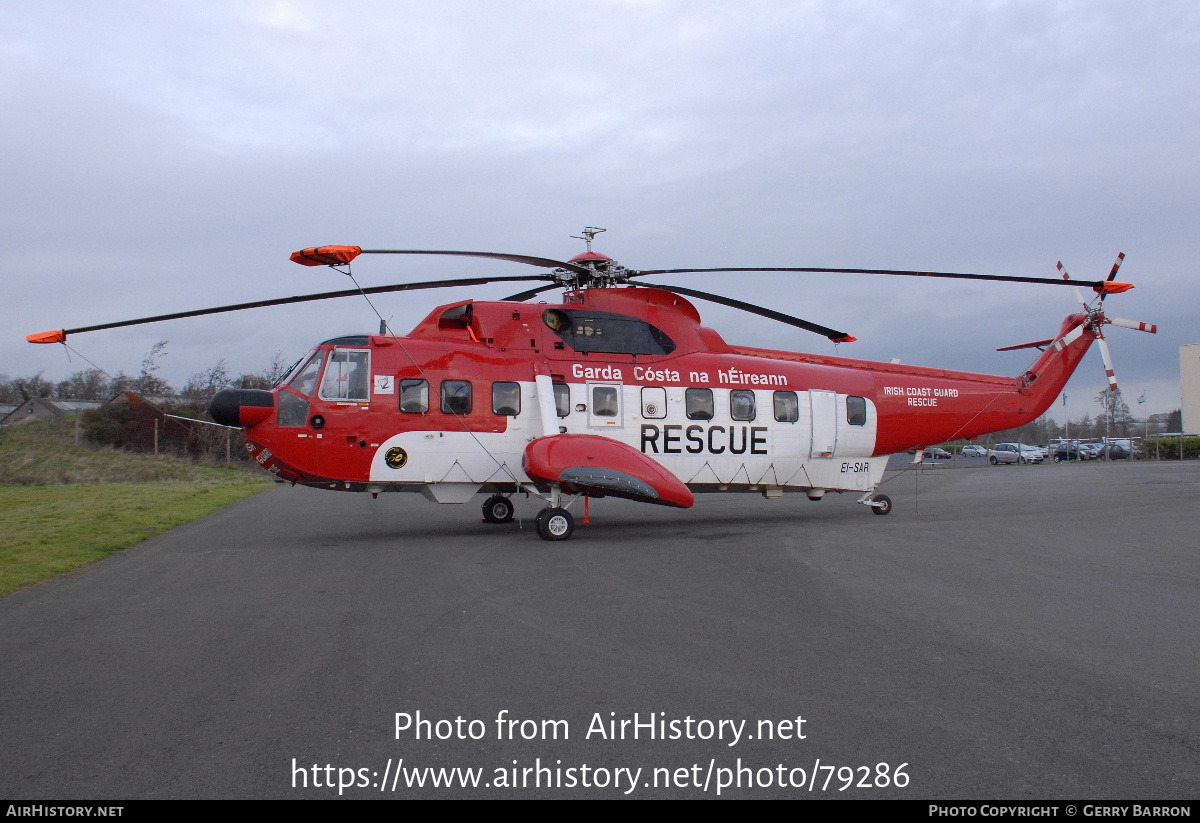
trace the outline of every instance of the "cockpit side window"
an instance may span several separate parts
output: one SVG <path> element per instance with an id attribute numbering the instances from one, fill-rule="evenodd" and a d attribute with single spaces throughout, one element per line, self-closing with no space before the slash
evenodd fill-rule
<path id="1" fill-rule="evenodd" d="M 369 401 L 369 352 L 365 350 L 351 350 L 335 349 L 331 352 L 321 385 L 320 396 L 325 399 L 359 401 L 364 402 Z"/>
<path id="2" fill-rule="evenodd" d="M 298 393 L 308 396 L 314 396 L 318 377 L 326 352 L 322 350 L 315 351 L 302 368 L 298 371 L 289 384 Z"/>

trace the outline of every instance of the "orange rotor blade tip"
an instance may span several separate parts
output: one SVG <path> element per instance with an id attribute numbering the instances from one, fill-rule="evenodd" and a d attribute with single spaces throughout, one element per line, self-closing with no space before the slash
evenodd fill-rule
<path id="1" fill-rule="evenodd" d="M 851 335 L 847 335 L 841 337 L 835 338 L 831 338 L 833 342 L 837 343 L 850 342 L 857 342 L 857 338 Z"/>
<path id="2" fill-rule="evenodd" d="M 290 260 L 299 264 L 313 267 L 326 265 L 331 266 L 344 265 L 349 263 L 362 253 L 362 248 L 357 246 L 329 245 L 318 247 L 311 247 L 297 251 L 290 255 Z"/>
<path id="3" fill-rule="evenodd" d="M 58 343 L 65 342 L 67 336 L 64 330 L 60 329 L 35 333 L 26 336 L 27 341 L 32 343 L 43 344 Z"/>
<path id="4" fill-rule="evenodd" d="M 1112 294 L 1125 292 L 1135 288 L 1135 284 L 1117 281 L 1107 281 L 1098 286 L 1094 286 L 1093 290 L 1100 294 Z"/>

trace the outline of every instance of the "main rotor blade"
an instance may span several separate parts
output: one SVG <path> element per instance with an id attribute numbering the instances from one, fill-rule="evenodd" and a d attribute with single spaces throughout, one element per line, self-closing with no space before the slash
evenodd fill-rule
<path id="1" fill-rule="evenodd" d="M 497 259 L 545 268 L 561 268 L 579 274 L 590 274 L 591 270 L 573 263 L 546 258 L 533 256 L 502 253 L 443 250 L 397 250 L 377 249 L 373 250 L 363 249 L 360 254 L 438 255 L 461 256 Z"/>
<path id="2" fill-rule="evenodd" d="M 465 278 L 368 287 L 266 300 L 174 313 L 104 324 L 34 334 L 27 337 L 30 342 L 46 343 L 63 341 L 67 335 L 114 328 L 235 311 L 296 303 L 383 293 L 457 286 L 481 285 L 496 282 L 542 280 L 550 278 L 541 275 Z"/>
<path id="3" fill-rule="evenodd" d="M 503 301 L 522 302 L 540 293 L 558 288 L 561 284 L 553 283 L 552 284 L 535 288 L 502 298 Z"/>
<path id="4" fill-rule="evenodd" d="M 943 272 L 928 272 L 920 271 L 841 268 L 807 267 L 729 267 L 719 268 L 648 270 L 637 271 L 629 276 L 640 276 L 660 274 L 720 272 L 789 272 L 890 275 L 982 280 L 1056 285 L 1085 286 L 1095 289 L 1104 289 L 1106 281 L 1083 281 L 1064 279 Z"/>
<path id="5" fill-rule="evenodd" d="M 718 295 L 682 287 L 654 283 L 656 284 L 644 284 L 652 287 L 701 299 L 739 309 L 828 337 L 832 342 L 855 342 L 856 338 L 845 332 L 836 330 L 769 309 Z"/>

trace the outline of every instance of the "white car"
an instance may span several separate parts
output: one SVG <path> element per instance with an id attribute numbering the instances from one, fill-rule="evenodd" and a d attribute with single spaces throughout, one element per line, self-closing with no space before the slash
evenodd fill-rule
<path id="1" fill-rule="evenodd" d="M 960 454 L 964 457 L 985 457 L 988 455 L 988 451 L 984 446 L 972 444 L 963 447 Z"/>
<path id="2" fill-rule="evenodd" d="M 1034 447 L 1018 443 L 999 443 L 988 452 L 988 460 L 993 466 L 1002 463 L 1039 463 L 1043 461 L 1044 455 L 1040 450 Z"/>

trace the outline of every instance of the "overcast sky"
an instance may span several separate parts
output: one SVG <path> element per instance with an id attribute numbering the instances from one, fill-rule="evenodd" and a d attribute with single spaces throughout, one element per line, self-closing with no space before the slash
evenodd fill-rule
<path id="1" fill-rule="evenodd" d="M 800 266 L 895 268 L 1054 276 L 1058 259 L 1079 279 L 1104 278 L 1119 250 L 1129 255 L 1121 276 L 1139 287 L 1109 300 L 1109 314 L 1161 324 L 1158 336 L 1111 329 L 1117 375 L 1136 414 L 1178 408 L 1179 344 L 1200 342 L 1195 265 L 1200 256 L 1200 4 L 1182 2 L 718 2 L 635 0 L 535 2 L 304 2 L 297 0 L 94 2 L 9 0 L 0 37 L 4 240 L 7 250 L 0 318 L 0 373 L 62 378 L 86 365 L 61 347 L 25 344 L 28 332 L 347 287 L 344 276 L 288 262 L 291 250 L 319 244 L 488 250 L 567 258 L 583 249 L 574 236 L 586 225 L 607 227 L 596 247 L 631 267 Z M 1005 374 L 1023 372 L 1035 352 L 996 353 L 994 348 L 1052 336 L 1076 305 L 1066 288 L 858 276 L 736 274 L 663 279 L 756 302 L 856 334 L 861 342 L 837 347 L 842 355 Z M 134 373 L 155 340 L 170 341 L 160 374 L 178 385 L 223 357 L 235 373 L 260 370 L 278 350 L 290 361 L 322 339 L 378 325 L 364 301 L 352 299 L 78 335 L 68 342 L 104 369 Z M 362 258 L 354 272 L 364 286 L 441 277 L 537 273 L 516 264 L 464 259 Z M 704 320 L 733 342 L 834 353 L 826 339 L 702 302 Z M 378 297 L 395 328 L 408 329 L 437 305 L 470 297 L 495 300 L 517 289 L 496 285 Z M 1094 350 L 1068 386 L 1068 415 L 1100 412 L 1092 398 L 1106 383 Z"/>

